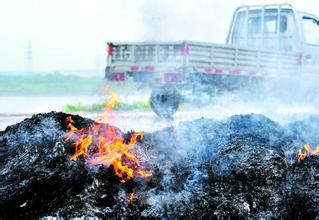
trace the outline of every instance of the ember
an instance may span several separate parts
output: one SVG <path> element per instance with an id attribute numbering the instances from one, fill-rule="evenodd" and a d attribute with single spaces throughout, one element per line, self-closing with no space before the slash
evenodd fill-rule
<path id="1" fill-rule="evenodd" d="M 131 192 L 133 193 L 130 193 L 128 198 L 129 202 L 132 202 L 137 199 L 136 193 L 135 192 Z"/>
<path id="2" fill-rule="evenodd" d="M 75 149 L 75 153 L 71 156 L 71 160 L 75 160 L 80 157 L 85 158 L 90 163 L 94 165 L 104 165 L 108 167 L 112 165 L 116 175 L 120 178 L 122 183 L 136 176 L 146 178 L 151 176 L 151 172 L 144 170 L 137 156 L 133 153 L 137 140 L 142 140 L 143 136 L 143 133 L 131 133 L 128 142 L 122 136 L 118 134 L 114 128 L 105 124 L 98 123 L 94 123 L 87 128 L 77 129 L 74 125 L 74 120 L 69 116 L 64 120 L 68 123 L 67 127 L 69 130 L 65 137 L 65 141 L 72 140 L 72 145 Z M 111 99 L 106 103 L 103 114 L 98 117 L 98 121 L 106 123 L 109 118 L 109 114 L 116 104 L 117 98 L 115 93 L 111 93 Z M 94 154 L 89 155 L 90 151 Z"/>

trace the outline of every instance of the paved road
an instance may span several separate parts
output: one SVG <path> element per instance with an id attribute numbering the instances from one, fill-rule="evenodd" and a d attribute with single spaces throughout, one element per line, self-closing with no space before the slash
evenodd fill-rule
<path id="1" fill-rule="evenodd" d="M 69 104 L 84 103 L 88 104 L 99 103 L 106 98 L 102 96 L 0 96 L 0 114 L 29 114 L 45 112 L 52 111 L 60 111 L 65 104 Z"/>

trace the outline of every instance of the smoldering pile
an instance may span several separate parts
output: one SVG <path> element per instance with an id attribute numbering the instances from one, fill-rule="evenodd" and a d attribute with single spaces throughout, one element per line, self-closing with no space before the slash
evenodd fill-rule
<path id="1" fill-rule="evenodd" d="M 296 155 L 298 149 L 306 143 L 314 146 L 318 143 L 319 117 L 314 117 L 282 126 L 261 115 L 240 115 L 231 117 L 223 121 L 218 121 L 203 118 L 195 121 L 182 123 L 177 127 L 168 128 L 152 133 L 145 133 L 143 139 L 138 140 L 136 152 L 146 169 L 153 171 L 150 178 L 133 178 L 124 182 L 115 174 L 112 166 L 95 165 L 89 164 L 83 159 L 71 160 L 72 148 L 69 142 L 65 142 L 64 138 L 68 129 L 65 120 L 70 115 L 52 112 L 45 114 L 39 114 L 18 124 L 9 127 L 0 134 L 0 218 L 6 219 L 19 218 L 39 218 L 47 216 L 68 218 L 79 217 L 95 217 L 102 218 L 135 217 L 200 218 L 216 219 L 226 217 L 238 219 L 251 218 L 286 218 L 292 219 L 319 218 L 319 157 L 315 155 L 306 157 L 303 161 L 298 162 Z M 78 127 L 88 127 L 93 121 L 77 116 L 71 116 Z M 125 134 L 116 130 L 127 139 L 132 133 Z"/>

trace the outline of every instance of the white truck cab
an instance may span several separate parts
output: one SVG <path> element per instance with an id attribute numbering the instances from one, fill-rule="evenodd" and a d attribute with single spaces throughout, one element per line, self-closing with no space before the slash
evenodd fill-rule
<path id="1" fill-rule="evenodd" d="M 240 7 L 235 11 L 229 33 L 227 39 L 227 44 L 237 47 L 246 47 L 259 50 L 266 49 L 288 52 L 295 52 L 300 53 L 301 58 L 300 62 L 304 64 L 304 70 L 308 69 L 312 65 L 319 65 L 319 18 L 316 16 L 306 12 L 296 11 L 290 4 L 275 4 L 273 5 L 251 6 L 246 6 Z M 313 71 L 319 71 L 317 69 Z"/>
<path id="2" fill-rule="evenodd" d="M 291 5 L 268 5 L 263 6 L 247 6 L 238 8 L 235 13 L 227 41 L 228 44 L 239 46 L 256 46 L 259 48 L 277 49 L 297 51 L 301 49 L 303 43 L 307 45 L 319 46 L 319 19 L 314 15 L 305 12 L 295 11 Z"/>

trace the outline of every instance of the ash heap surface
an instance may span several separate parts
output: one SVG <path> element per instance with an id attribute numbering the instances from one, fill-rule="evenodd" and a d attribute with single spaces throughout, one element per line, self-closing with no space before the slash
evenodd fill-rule
<path id="1" fill-rule="evenodd" d="M 315 116 L 283 126 L 261 115 L 237 115 L 222 121 L 202 118 L 191 122 L 184 122 L 177 126 L 168 128 L 152 133 L 144 133 L 143 138 L 138 140 L 134 152 L 146 169 L 152 171 L 152 176 L 145 178 L 136 177 L 123 181 L 115 174 L 113 166 L 95 165 L 88 163 L 85 158 L 69 159 L 75 151 L 70 142 L 64 140 L 68 129 L 65 120 L 70 114 L 52 112 L 45 114 L 39 114 L 10 127 L 0 133 L 0 219 L 25 218 L 38 218 L 49 216 L 68 218 L 79 217 L 117 218 L 122 217 L 151 217 L 216 219 L 224 217 L 235 219 L 257 218 L 312 219 L 319 217 L 319 155 L 309 155 L 302 161 L 297 161 L 297 151 L 306 143 L 312 146 L 319 144 L 319 117 Z M 71 115 L 77 128 L 84 128 L 91 125 L 94 121 Z M 117 133 L 123 136 L 124 140 L 130 139 L 132 132 L 126 134 L 117 129 Z"/>

